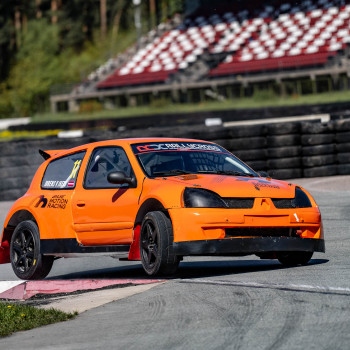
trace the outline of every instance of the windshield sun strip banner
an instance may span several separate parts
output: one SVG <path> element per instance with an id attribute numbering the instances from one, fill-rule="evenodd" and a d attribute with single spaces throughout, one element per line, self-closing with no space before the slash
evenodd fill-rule
<path id="1" fill-rule="evenodd" d="M 138 155 L 148 153 L 168 151 L 199 151 L 214 152 L 228 154 L 228 152 L 217 145 L 205 143 L 185 142 L 178 142 L 180 143 L 172 142 L 155 142 L 151 143 L 132 144 L 132 149 L 135 155 Z"/>

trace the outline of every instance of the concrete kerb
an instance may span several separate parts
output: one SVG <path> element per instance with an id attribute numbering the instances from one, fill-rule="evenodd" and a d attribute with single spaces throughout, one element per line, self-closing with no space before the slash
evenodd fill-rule
<path id="1" fill-rule="evenodd" d="M 0 281 L 0 300 L 27 302 L 40 308 L 53 308 L 67 312 L 82 312 L 105 304 L 110 302 L 128 297 L 148 290 L 165 281 L 161 280 L 132 280 L 126 279 L 124 280 L 70 280 L 72 281 L 60 280 L 26 281 Z"/>

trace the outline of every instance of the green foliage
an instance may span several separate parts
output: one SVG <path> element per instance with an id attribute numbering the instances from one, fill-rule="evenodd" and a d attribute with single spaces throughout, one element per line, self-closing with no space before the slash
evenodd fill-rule
<path id="1" fill-rule="evenodd" d="M 42 309 L 38 309 L 31 306 L 17 304 L 0 303 L 0 338 L 7 336 L 15 332 L 20 331 L 27 330 L 38 327 L 54 323 L 68 320 L 74 318 L 78 313 L 69 313 L 69 314 L 53 309 L 46 310 Z"/>
<path id="2" fill-rule="evenodd" d="M 95 100 L 91 100 L 89 101 L 85 101 L 80 104 L 79 108 L 79 112 L 84 113 L 90 113 L 100 111 L 104 110 L 103 109 L 103 105 L 99 102 Z"/>
<path id="3" fill-rule="evenodd" d="M 50 86 L 56 81 L 60 81 L 59 71 L 60 63 L 59 56 L 56 55 L 59 47 L 57 26 L 47 26 L 44 20 L 39 20 L 28 22 L 27 34 L 23 38 L 22 45 L 17 56 L 18 62 L 11 71 L 9 82 L 8 96 L 17 116 L 28 116 L 36 110 L 42 109 L 47 100 Z"/>
<path id="4" fill-rule="evenodd" d="M 253 100 L 258 101 L 269 101 L 273 100 L 278 99 L 278 95 L 271 89 L 264 90 L 256 89 L 253 94 Z"/>
<path id="5" fill-rule="evenodd" d="M 38 2 L 34 0 L 0 0 L 0 118 L 15 116 L 27 116 L 49 109 L 49 91 L 51 86 L 61 84 L 79 82 L 110 57 L 128 48 L 136 39 L 136 32 L 134 24 L 134 6 L 132 1 L 122 0 L 106 0 L 106 18 L 108 31 L 106 39 L 101 39 L 100 27 L 101 21 L 100 0 L 59 0 L 57 12 L 51 10 L 52 0 L 42 0 Z M 157 17 L 158 20 L 179 11 L 183 6 L 184 0 L 155 0 Z M 150 1 L 142 1 L 142 15 L 144 19 L 144 32 L 150 28 Z"/>

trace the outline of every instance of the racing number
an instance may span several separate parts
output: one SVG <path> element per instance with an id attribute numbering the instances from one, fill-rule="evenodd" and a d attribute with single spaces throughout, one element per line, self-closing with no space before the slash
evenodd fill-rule
<path id="1" fill-rule="evenodd" d="M 74 179 L 78 170 L 80 166 L 81 160 L 77 160 L 76 162 L 75 160 L 74 166 L 70 175 L 69 178 L 73 178 Z"/>

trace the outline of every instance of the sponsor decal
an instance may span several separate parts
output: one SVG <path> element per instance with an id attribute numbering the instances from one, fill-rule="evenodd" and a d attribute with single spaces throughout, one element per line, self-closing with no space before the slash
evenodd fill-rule
<path id="1" fill-rule="evenodd" d="M 65 209 L 68 202 L 68 200 L 65 195 L 56 195 L 52 197 L 48 200 L 44 195 L 40 195 L 39 198 L 38 202 L 35 204 L 35 208 L 39 208 L 38 207 L 42 208 L 59 209 Z"/>
<path id="2" fill-rule="evenodd" d="M 44 186 L 46 188 L 61 188 L 65 187 L 66 181 L 62 181 L 49 180 L 45 181 Z"/>
<path id="3" fill-rule="evenodd" d="M 47 204 L 48 200 L 47 199 L 44 195 L 40 195 L 42 196 L 39 196 L 39 199 L 35 206 L 35 208 L 38 208 L 40 206 L 41 208 L 45 208 Z"/>
<path id="4" fill-rule="evenodd" d="M 260 191 L 260 188 L 268 188 L 279 189 L 281 188 L 277 185 L 273 184 L 272 185 L 270 181 L 261 179 L 240 178 L 239 178 L 235 179 L 238 181 L 243 181 L 251 183 L 255 188 L 256 190 Z"/>
<path id="5" fill-rule="evenodd" d="M 179 151 L 184 151 L 188 150 L 195 151 L 206 151 L 219 152 L 223 153 L 225 151 L 220 148 L 214 145 L 201 143 L 152 143 L 154 144 L 133 145 L 134 152 L 143 153 L 158 151 L 172 151 L 170 150 Z"/>
<path id="6" fill-rule="evenodd" d="M 57 209 L 65 209 L 68 202 L 68 199 L 64 198 L 67 196 L 63 195 L 54 195 L 50 200 L 47 206 L 48 208 Z"/>

